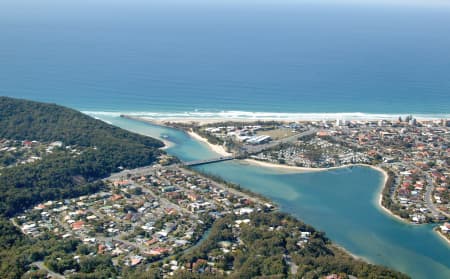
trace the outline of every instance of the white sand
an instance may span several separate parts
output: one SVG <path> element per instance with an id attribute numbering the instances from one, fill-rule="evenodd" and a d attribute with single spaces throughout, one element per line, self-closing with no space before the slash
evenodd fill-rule
<path id="1" fill-rule="evenodd" d="M 378 206 L 383 212 L 399 221 L 404 223 L 413 224 L 408 221 L 393 213 L 382 205 L 382 199 L 383 197 L 382 192 L 387 183 L 388 177 L 388 173 L 383 169 L 379 167 L 365 164 L 355 164 L 342 166 L 338 167 L 322 168 L 311 168 L 292 166 L 273 163 L 255 160 L 253 159 L 246 159 L 243 161 L 253 164 L 265 167 L 275 168 L 279 169 L 292 170 L 302 172 L 310 172 L 325 171 L 342 168 L 345 168 L 353 166 L 362 166 L 369 167 L 378 171 L 383 174 L 383 182 L 380 187 L 378 198 Z"/>
<path id="2" fill-rule="evenodd" d="M 206 143 L 211 150 L 221 155 L 222 156 L 230 156 L 234 154 L 227 152 L 223 146 L 209 143 L 207 139 L 202 137 L 198 134 L 194 132 L 191 131 L 187 133 L 193 138 L 199 141 Z"/>
<path id="3" fill-rule="evenodd" d="M 270 119 L 258 119 L 230 118 L 225 118 L 227 119 L 221 118 L 162 118 L 158 119 L 149 117 L 142 116 L 144 117 L 138 117 L 139 119 L 146 120 L 159 125 L 166 125 L 170 123 L 193 124 L 202 125 L 218 123 L 225 122 L 241 122 L 245 123 L 259 121 L 273 121 Z"/>
<path id="4" fill-rule="evenodd" d="M 378 199 L 378 205 L 381 210 L 385 213 L 399 221 L 400 221 L 404 223 L 412 224 L 412 223 L 391 212 L 391 211 L 382 205 L 383 193 L 382 194 L 384 187 L 385 189 L 388 178 L 388 173 L 383 169 L 379 167 L 370 165 L 366 165 L 382 173 L 383 175 L 383 182 L 380 186 L 379 194 Z"/>
<path id="5" fill-rule="evenodd" d="M 159 149 L 164 150 L 165 150 L 175 145 L 174 144 L 174 143 L 171 142 L 167 140 L 162 139 L 158 139 L 161 140 L 164 144 L 164 146 Z"/>
<path id="6" fill-rule="evenodd" d="M 242 161 L 252 164 L 264 167 L 280 169 L 297 171 L 302 172 L 311 172 L 324 171 L 329 170 L 326 168 L 310 168 L 293 166 L 287 165 L 279 164 L 263 161 L 261 161 L 253 159 L 245 159 Z"/>
<path id="7" fill-rule="evenodd" d="M 242 122 L 269 121 L 273 121 L 275 119 L 265 119 L 223 118 L 204 118 L 200 119 L 196 118 L 179 118 L 157 119 L 149 117 L 129 117 L 133 119 L 147 121 L 159 125 L 166 125 L 170 122 L 175 123 L 197 123 L 198 125 L 202 125 L 214 123 L 231 121 Z M 250 159 L 246 159 L 243 161 L 253 164 L 265 167 L 297 171 L 302 172 L 316 172 L 348 167 L 353 165 L 347 165 L 338 167 L 324 168 L 310 168 L 291 166 L 278 164 Z M 380 190 L 378 200 L 378 206 L 383 212 L 399 221 L 410 224 L 412 223 L 396 215 L 382 205 L 382 192 L 386 184 L 388 177 L 387 171 L 379 167 L 365 164 L 354 164 L 356 167 L 357 165 L 370 167 L 382 173 L 384 178 L 383 182 L 380 186 Z M 207 144 L 210 149 L 223 156 L 229 156 L 233 155 L 225 150 L 223 146 L 211 144 L 207 140 L 196 133 L 192 132 L 187 132 L 191 137 Z M 168 146 L 163 149 L 171 147 L 172 143 L 164 143 Z M 281 122 L 284 120 L 276 120 Z M 303 118 L 301 121 L 305 121 Z"/>
<path id="8" fill-rule="evenodd" d="M 444 235 L 443 234 L 441 231 L 437 230 L 437 228 L 434 229 L 434 231 L 448 244 L 446 245 L 450 245 L 450 240 Z"/>

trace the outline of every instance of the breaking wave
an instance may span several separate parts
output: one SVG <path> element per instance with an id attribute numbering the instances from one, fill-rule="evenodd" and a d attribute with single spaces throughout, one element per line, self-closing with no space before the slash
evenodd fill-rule
<path id="1" fill-rule="evenodd" d="M 83 111 L 83 113 L 96 117 L 119 117 L 122 115 L 126 115 L 138 117 L 146 117 L 156 119 L 177 119 L 181 118 L 196 119 L 231 119 L 272 120 L 333 120 L 337 119 L 348 120 L 380 120 L 378 119 L 390 120 L 397 119 L 399 116 L 404 117 L 408 115 L 403 113 L 382 114 L 372 113 L 353 112 L 331 113 L 291 113 L 269 112 L 232 111 L 200 111 L 178 112 L 171 112 L 125 111 L 119 112 L 97 111 Z M 450 114 L 412 114 L 413 118 L 427 120 L 448 119 L 450 118 Z"/>

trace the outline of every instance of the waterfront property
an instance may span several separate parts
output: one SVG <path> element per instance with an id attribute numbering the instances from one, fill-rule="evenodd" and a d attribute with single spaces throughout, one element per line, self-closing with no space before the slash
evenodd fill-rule
<path id="1" fill-rule="evenodd" d="M 43 202 L 12 220 L 25 234 L 36 239 L 50 232 L 62 239 L 78 239 L 93 250 L 95 255 L 106 255 L 115 259 L 114 264 L 120 269 L 126 266 L 133 267 L 143 264 L 147 265 L 181 253 L 188 248 L 192 249 L 208 230 L 215 220 L 231 214 L 247 220 L 255 212 L 271 212 L 275 207 L 266 201 L 248 195 L 177 166 L 166 166 L 155 165 L 114 174 L 104 180 L 109 186 L 103 192 L 71 199 Z M 164 275 L 173 275 L 178 270 L 186 269 L 182 264 L 174 263 L 170 269 L 162 269 Z M 66 273 L 77 265 L 69 266 L 59 271 Z M 229 250 L 222 250 L 223 254 L 228 254 Z M 224 272 L 216 268 L 214 272 Z M 73 257 L 81 257 L 78 253 Z M 71 270 L 71 274 L 77 273 Z"/>
<path id="2" fill-rule="evenodd" d="M 331 239 L 354 254 L 371 262 L 388 265 L 409 274 L 414 278 L 450 278 L 449 266 L 450 250 L 445 242 L 433 231 L 433 227 L 428 225 L 409 225 L 398 221 L 387 215 L 377 207 L 382 177 L 379 172 L 366 168 L 357 167 L 323 172 L 301 173 L 297 171 L 259 167 L 236 161 L 220 163 L 195 167 L 205 172 L 214 174 L 239 184 L 243 187 L 272 198 L 280 206 L 282 211 L 290 212 L 299 218 L 326 232 Z M 195 141 L 184 132 L 165 127 L 156 126 L 151 124 L 113 117 L 105 117 L 106 120 L 126 129 L 154 136 L 169 135 L 169 139 L 177 144 L 166 150 L 183 160 L 207 159 L 216 156 L 204 143 Z"/>
<path id="3" fill-rule="evenodd" d="M 286 123 L 271 121 L 261 121 L 253 123 L 229 122 L 214 124 L 198 125 L 194 122 L 178 126 L 195 130 L 211 142 L 227 145 L 229 151 L 242 158 L 250 158 L 277 164 L 309 168 L 328 168 L 359 164 L 373 165 L 383 169 L 388 173 L 387 188 L 383 193 L 382 204 L 394 214 L 413 223 L 441 222 L 450 216 L 450 160 L 450 131 L 447 120 L 429 121 L 419 121 L 408 115 L 404 120 L 388 121 L 384 120 L 374 121 L 345 121 L 341 119 L 335 121 L 307 121 Z M 253 138 L 271 138 L 264 133 L 272 135 L 277 140 L 270 143 L 258 142 L 258 146 L 254 146 L 255 142 L 248 142 Z"/>

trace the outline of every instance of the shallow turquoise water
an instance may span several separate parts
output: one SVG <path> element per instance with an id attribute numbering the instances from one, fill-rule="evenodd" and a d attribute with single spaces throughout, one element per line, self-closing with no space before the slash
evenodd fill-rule
<path id="1" fill-rule="evenodd" d="M 209 158 L 216 158 L 217 154 L 210 150 L 205 143 L 196 141 L 187 134 L 179 130 L 174 129 L 131 120 L 118 117 L 109 117 L 105 116 L 101 118 L 115 125 L 134 132 L 169 141 L 173 144 L 167 151 L 184 161 L 188 161 Z"/>
<path id="2" fill-rule="evenodd" d="M 450 7 L 428 5 L 401 5 L 371 4 L 314 4 L 310 1 L 272 5 L 270 0 L 254 1 L 150 1 L 134 0 L 126 1 L 80 0 L 55 1 L 3 0 L 0 6 L 0 95 L 54 102 L 82 110 L 113 113 L 156 112 L 165 116 L 175 113 L 236 116 L 253 112 L 300 113 L 322 113 L 361 112 L 363 118 L 365 114 L 420 114 L 441 117 L 450 113 L 450 78 Z M 381 178 L 376 171 L 358 168 L 318 174 L 282 174 L 268 169 L 229 162 L 201 167 L 206 171 L 215 173 L 274 199 L 282 208 L 326 232 L 332 239 L 352 252 L 371 261 L 388 265 L 420 278 L 449 278 L 449 248 L 438 239 L 427 226 L 411 227 L 393 220 L 376 209 L 372 201 Z M 156 137 L 162 137 L 176 144 L 167 151 L 185 160 L 216 157 L 211 150 L 178 131 L 107 116 L 101 116 L 119 126 Z"/>
<path id="3" fill-rule="evenodd" d="M 271 198 L 285 211 L 323 231 L 336 243 L 342 246 L 354 254 L 374 263 L 383 264 L 404 272 L 415 278 L 450 278 L 450 247 L 432 231 L 432 226 L 427 225 L 415 226 L 402 223 L 383 213 L 375 204 L 382 178 L 381 173 L 366 167 L 357 167 L 321 172 L 298 173 L 261 167 L 235 161 L 220 163 L 198 166 L 198 170 L 218 175 L 228 180 L 239 184 L 246 188 Z M 156 137 L 166 135 L 177 144 L 166 151 L 177 156 L 184 160 L 211 158 L 217 156 L 203 144 L 192 139 L 186 134 L 180 131 L 117 118 L 109 118 L 108 121 L 127 129 Z"/>
<path id="4" fill-rule="evenodd" d="M 376 200 L 382 177 L 377 171 L 364 167 L 358 167 L 322 172 L 300 173 L 280 173 L 269 169 L 233 162 L 200 166 L 196 168 L 209 173 L 216 174 L 275 200 L 282 210 L 290 213 L 321 230 L 325 231 L 332 240 L 355 254 L 372 262 L 389 266 L 409 274 L 416 278 L 450 278 L 450 248 L 432 230 L 432 226 L 414 226 L 401 223 L 384 214 L 376 206 Z"/>

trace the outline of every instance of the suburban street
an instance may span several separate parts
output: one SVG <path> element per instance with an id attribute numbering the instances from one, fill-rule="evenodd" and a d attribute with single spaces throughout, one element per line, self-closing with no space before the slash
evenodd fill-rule
<path id="1" fill-rule="evenodd" d="M 436 216 L 445 215 L 445 216 L 450 218 L 450 214 L 443 212 L 439 209 L 436 206 L 433 202 L 432 194 L 434 190 L 434 185 L 432 180 L 430 176 L 428 175 L 426 175 L 427 184 L 425 196 L 425 201 L 429 210 L 431 211 L 432 215 Z"/>

